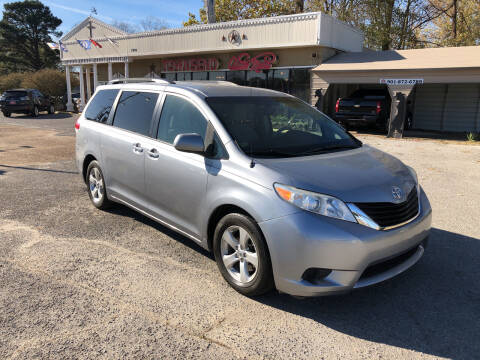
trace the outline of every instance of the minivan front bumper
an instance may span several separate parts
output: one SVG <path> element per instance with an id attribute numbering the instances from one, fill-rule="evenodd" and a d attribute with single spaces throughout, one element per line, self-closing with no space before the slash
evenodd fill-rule
<path id="1" fill-rule="evenodd" d="M 389 279 L 404 271 L 416 263 L 423 254 L 431 226 L 432 216 L 431 205 L 422 189 L 419 196 L 420 204 L 420 215 L 408 224 L 391 230 L 381 231 L 359 224 L 331 218 L 304 211 L 283 217 L 265 221 L 259 223 L 269 247 L 276 287 L 279 291 L 298 296 L 316 296 L 347 292 L 355 288 L 367 286 Z M 304 274 L 310 269 L 320 269 L 320 273 L 328 274 L 327 276 L 307 281 Z"/>

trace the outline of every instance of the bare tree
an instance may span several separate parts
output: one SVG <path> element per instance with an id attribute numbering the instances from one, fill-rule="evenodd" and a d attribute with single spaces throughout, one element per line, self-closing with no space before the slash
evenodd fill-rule
<path id="1" fill-rule="evenodd" d="M 143 31 L 163 30 L 168 28 L 168 24 L 163 20 L 157 17 L 153 16 L 147 16 L 146 18 L 140 21 L 140 26 Z"/>

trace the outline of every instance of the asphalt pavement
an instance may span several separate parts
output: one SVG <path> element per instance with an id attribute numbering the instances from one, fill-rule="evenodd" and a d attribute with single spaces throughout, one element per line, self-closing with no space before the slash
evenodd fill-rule
<path id="1" fill-rule="evenodd" d="M 418 170 L 420 180 L 431 200 L 434 213 L 433 228 L 426 254 L 415 267 L 394 279 L 370 288 L 358 290 L 346 295 L 302 300 L 274 292 L 252 300 L 238 294 L 224 282 L 211 255 L 188 239 L 123 206 L 117 206 L 108 211 L 100 211 L 91 206 L 85 187 L 74 165 L 73 155 L 75 115 L 57 114 L 53 116 L 0 118 L 0 358 L 83 359 L 149 358 L 208 359 L 260 358 L 275 359 L 418 359 L 436 358 L 477 359 L 480 353 L 480 225 L 480 146 L 430 140 L 394 140 L 362 135 L 362 140 L 395 155 Z"/>

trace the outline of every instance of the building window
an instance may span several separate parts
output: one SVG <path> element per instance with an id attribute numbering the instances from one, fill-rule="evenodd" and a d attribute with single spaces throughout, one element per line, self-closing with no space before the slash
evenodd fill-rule
<path id="1" fill-rule="evenodd" d="M 193 72 L 192 75 L 192 80 L 207 80 L 208 78 L 208 73 L 206 72 Z"/>
<path id="2" fill-rule="evenodd" d="M 219 81 L 223 81 L 226 80 L 226 73 L 222 71 L 215 71 L 213 72 L 209 72 L 209 80 Z"/>
<path id="3" fill-rule="evenodd" d="M 267 73 L 265 72 L 260 72 L 258 73 L 254 71 L 247 71 L 247 79 L 246 84 L 247 86 L 265 88 L 267 87 Z"/>
<path id="4" fill-rule="evenodd" d="M 164 76 L 165 79 L 169 81 L 175 81 L 176 79 L 176 74 L 174 73 L 165 73 Z"/>
<path id="5" fill-rule="evenodd" d="M 309 102 L 310 98 L 310 74 L 308 69 L 291 69 L 290 85 L 290 89 L 289 93 L 305 101 Z"/>
<path id="6" fill-rule="evenodd" d="M 269 72 L 270 78 L 270 84 L 269 88 L 279 91 L 288 93 L 289 91 L 289 80 L 290 70 L 288 69 L 281 69 L 277 70 L 274 70 Z"/>
<path id="7" fill-rule="evenodd" d="M 239 85 L 245 85 L 245 71 L 230 71 L 226 73 L 227 82 L 228 81 L 235 83 Z"/>
<path id="8" fill-rule="evenodd" d="M 192 80 L 192 73 L 190 72 L 178 72 L 177 75 L 177 80 L 180 81 L 188 81 Z"/>

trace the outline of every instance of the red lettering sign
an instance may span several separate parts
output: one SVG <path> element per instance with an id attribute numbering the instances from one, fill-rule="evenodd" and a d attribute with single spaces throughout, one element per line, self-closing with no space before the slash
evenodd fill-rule
<path id="1" fill-rule="evenodd" d="M 264 70 L 270 69 L 273 63 L 277 62 L 277 56 L 272 52 L 266 52 L 256 56 L 252 58 L 248 53 L 243 53 L 237 56 L 231 58 L 228 64 L 228 68 L 231 70 L 250 70 L 254 71 L 258 73 Z"/>
<path id="2" fill-rule="evenodd" d="M 195 58 L 191 59 L 181 59 L 163 60 L 163 72 L 186 71 L 213 71 L 219 69 L 219 61 L 215 58 Z"/>

